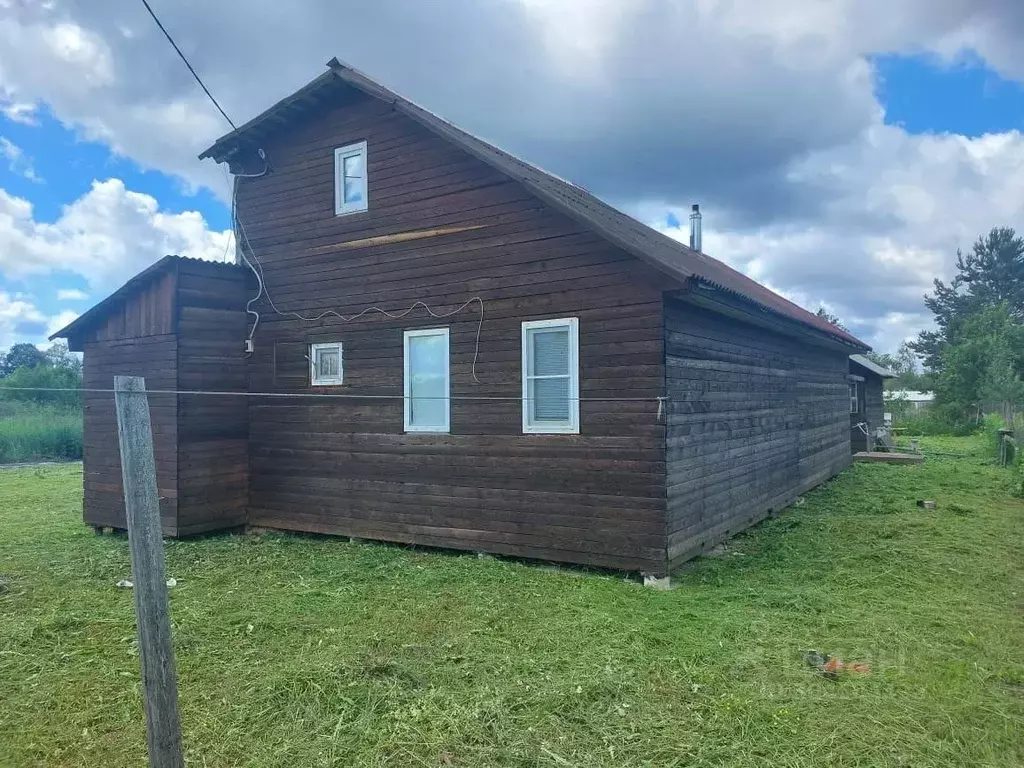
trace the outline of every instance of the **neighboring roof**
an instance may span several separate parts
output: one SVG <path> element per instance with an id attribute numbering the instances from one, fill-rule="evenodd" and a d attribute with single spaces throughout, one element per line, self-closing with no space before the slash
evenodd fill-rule
<path id="1" fill-rule="evenodd" d="M 729 292 L 770 312 L 784 316 L 864 351 L 870 348 L 854 336 L 784 298 L 725 264 L 656 231 L 602 201 L 582 188 L 542 170 L 458 128 L 434 114 L 382 86 L 356 70 L 333 59 L 328 64 L 328 71 L 237 129 L 220 138 L 199 156 L 223 162 L 244 147 L 256 147 L 262 139 L 338 96 L 339 86 L 348 86 L 389 103 L 397 110 L 486 163 L 521 183 L 539 198 L 615 244 L 684 284 L 699 282 Z"/>
<path id="2" fill-rule="evenodd" d="M 897 374 L 884 367 L 879 365 L 866 356 L 859 354 L 850 355 L 851 362 L 872 373 L 882 378 L 898 378 Z"/>
<path id="3" fill-rule="evenodd" d="M 132 296 L 135 292 L 166 272 L 174 265 L 183 261 L 203 263 L 236 270 L 238 266 L 232 263 L 217 262 L 168 254 L 134 276 L 104 299 L 92 307 L 69 324 L 48 337 L 51 341 L 57 338 L 68 338 L 106 315 Z"/>
<path id="4" fill-rule="evenodd" d="M 909 402 L 930 402 L 934 401 L 935 396 L 933 392 L 916 391 L 908 390 L 889 390 L 884 392 L 884 399 L 891 400 L 905 400 Z"/>

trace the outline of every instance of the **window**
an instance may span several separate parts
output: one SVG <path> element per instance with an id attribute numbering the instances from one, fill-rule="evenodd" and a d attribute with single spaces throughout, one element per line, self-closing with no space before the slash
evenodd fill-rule
<path id="1" fill-rule="evenodd" d="M 852 414 L 859 413 L 859 396 L 858 382 L 854 381 L 849 383 L 850 405 L 850 413 Z"/>
<path id="2" fill-rule="evenodd" d="M 311 344 L 309 357 L 311 368 L 311 385 L 316 386 L 342 385 L 343 381 L 343 370 L 342 347 L 341 342 Z"/>
<path id="3" fill-rule="evenodd" d="M 579 433 L 578 319 L 566 319 L 522 322 L 522 365 L 523 433 Z"/>
<path id="4" fill-rule="evenodd" d="M 368 204 L 367 172 L 366 168 L 367 145 L 365 141 L 335 149 L 335 171 L 336 215 L 344 214 L 367 210 Z"/>
<path id="5" fill-rule="evenodd" d="M 407 432 L 424 432 L 447 433 L 450 429 L 449 332 L 447 328 L 404 331 L 404 427 Z"/>

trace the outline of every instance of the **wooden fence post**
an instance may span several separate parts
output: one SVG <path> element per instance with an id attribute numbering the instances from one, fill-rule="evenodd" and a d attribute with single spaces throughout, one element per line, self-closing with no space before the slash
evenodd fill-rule
<path id="1" fill-rule="evenodd" d="M 164 555 L 151 424 L 144 378 L 115 375 L 115 400 L 133 580 L 150 767 L 155 768 L 184 768 L 177 691 L 164 563 Z"/>

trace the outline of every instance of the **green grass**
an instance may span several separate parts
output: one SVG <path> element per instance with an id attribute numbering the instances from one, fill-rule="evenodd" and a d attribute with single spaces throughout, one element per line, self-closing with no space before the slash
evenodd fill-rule
<path id="1" fill-rule="evenodd" d="M 612 574 L 550 569 L 504 560 L 292 535 L 227 535 L 167 544 L 168 575 L 179 579 L 171 598 L 187 763 L 194 766 L 822 766 L 1018 766 L 1024 764 L 1023 502 L 1008 496 L 1012 475 L 975 457 L 931 459 L 922 466 L 857 465 L 795 507 L 734 540 L 725 556 L 701 559 L 678 575 L 679 588 L 662 594 Z M 97 537 L 80 523 L 80 469 L 70 466 L 0 472 L 0 765 L 122 766 L 144 764 L 145 749 L 131 593 L 113 585 L 130 574 L 127 543 L 120 537 Z M 802 653 L 811 648 L 874 665 L 872 675 L 828 681 L 806 667 Z M 925 448 L 966 454 L 981 449 L 977 438 L 925 440 Z M 936 499 L 938 510 L 918 509 L 921 498 Z"/>
<path id="2" fill-rule="evenodd" d="M 59 406 L 50 406 L 0 401 L 0 464 L 49 460 L 72 460 L 82 458 L 83 434 L 81 409 Z"/>

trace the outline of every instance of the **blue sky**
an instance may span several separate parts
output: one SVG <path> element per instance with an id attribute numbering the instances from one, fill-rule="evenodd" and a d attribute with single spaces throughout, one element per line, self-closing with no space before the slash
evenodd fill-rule
<path id="1" fill-rule="evenodd" d="M 31 203 L 35 223 L 52 224 L 58 220 L 64 207 L 85 195 L 94 182 L 114 178 L 122 180 L 127 189 L 148 194 L 157 200 L 161 211 L 173 213 L 195 211 L 201 214 L 211 229 L 222 230 L 229 229 L 230 209 L 207 188 L 189 184 L 178 177 L 154 170 L 145 170 L 131 158 L 114 154 L 106 143 L 83 139 L 80 131 L 63 126 L 43 105 L 35 113 L 32 125 L 0 115 L 0 135 L 21 150 L 23 157 L 18 163 L 0 156 L 0 189 Z M 83 276 L 70 270 L 13 276 L 0 272 L 0 291 L 29 297 L 43 316 L 52 317 L 66 311 L 82 312 L 108 293 L 107 286 L 99 291 L 92 290 Z M 44 335 L 47 325 L 46 320 L 24 322 L 19 329 L 24 337 Z M 124 273 L 123 281 L 132 276 Z"/>
<path id="2" fill-rule="evenodd" d="M 343 56 L 374 77 L 455 122 L 601 194 L 653 226 L 685 241 L 690 202 L 702 202 L 705 250 L 812 310 L 822 303 L 877 349 L 889 349 L 931 322 L 921 300 L 934 277 L 949 277 L 957 251 L 993 226 L 1024 227 L 1024 65 L 1017 16 L 994 7 L 937 10 L 922 4 L 894 5 L 881 26 L 871 2 L 815 6 L 813 15 L 785 2 L 764 14 L 724 15 L 691 0 L 663 0 L 674 14 L 659 18 L 612 0 L 449 1 L 422 13 L 402 0 L 380 0 L 354 18 L 326 0 L 312 0 L 304 17 L 271 0 L 252 0 L 260 12 L 241 14 L 216 6 L 233 21 L 217 26 L 198 6 L 165 4 L 165 19 L 236 123 L 247 119 L 323 70 L 323 62 L 340 51 L 334 30 L 342 20 L 354 30 Z M 113 14 L 103 5 L 58 2 L 15 8 L 0 32 L 0 348 L 22 340 L 36 341 L 168 251 L 215 259 L 226 253 L 228 218 L 222 170 L 195 154 L 228 129 L 140 7 Z M 288 41 L 254 61 L 248 54 L 249 42 L 272 26 Z M 639 162 L 608 162 L 608 148 L 633 150 Z M 391 24 L 399 6 L 410 20 L 403 28 Z"/>

